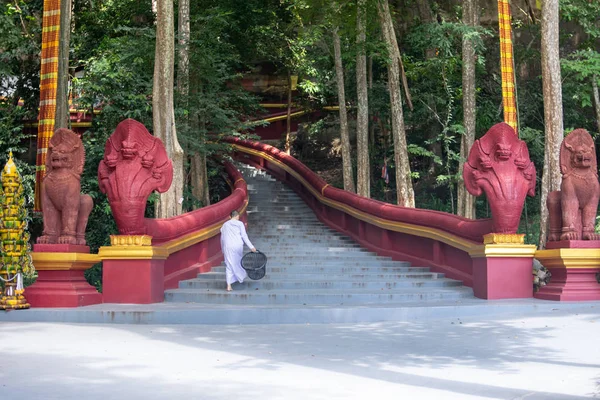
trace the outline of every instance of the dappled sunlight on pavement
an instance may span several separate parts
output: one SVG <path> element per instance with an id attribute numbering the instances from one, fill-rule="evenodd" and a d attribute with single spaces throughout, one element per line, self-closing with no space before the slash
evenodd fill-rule
<path id="1" fill-rule="evenodd" d="M 0 357 L 3 361 L 0 376 L 0 393 L 18 393 L 22 399 L 172 399 L 178 397 L 189 399 L 364 399 L 376 396 L 380 399 L 398 399 L 400 395 L 410 399 L 575 399 L 592 397 L 596 391 L 600 372 L 600 351 L 596 343 L 600 333 L 600 314 L 588 310 L 581 313 L 558 311 L 518 317 L 447 319 L 407 322 L 342 325 L 277 325 L 221 326 L 181 325 L 167 326 L 6 323 L 0 325 Z"/>

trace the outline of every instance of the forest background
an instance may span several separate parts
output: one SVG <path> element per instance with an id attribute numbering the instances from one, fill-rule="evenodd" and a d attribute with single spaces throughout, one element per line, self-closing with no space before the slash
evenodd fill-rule
<path id="1" fill-rule="evenodd" d="M 324 0 L 180 0 L 173 3 L 175 58 L 175 121 L 183 155 L 182 212 L 219 201 L 228 191 L 219 162 L 230 150 L 219 140 L 224 136 L 252 134 L 253 121 L 261 112 L 261 100 L 288 101 L 290 77 L 298 76 L 298 89 L 294 92 L 293 103 L 313 111 L 338 104 L 347 106 L 347 124 L 340 112 L 330 112 L 302 125 L 289 142 L 284 134 L 275 145 L 285 148 L 336 187 L 348 188 L 359 174 L 358 192 L 383 201 L 402 204 L 394 171 L 402 167 L 408 174 L 416 207 L 465 214 L 460 170 L 466 151 L 460 148 L 466 133 L 464 93 L 465 41 L 473 53 L 474 69 L 469 78 L 475 94 L 474 135 L 480 138 L 493 124 L 503 121 L 500 70 L 497 1 L 369 0 L 328 1 Z M 106 197 L 100 193 L 96 177 L 106 140 L 123 118 L 135 118 L 153 131 L 154 63 L 162 56 L 156 53 L 157 25 L 156 3 L 151 0 L 72 0 L 68 68 L 73 107 L 94 114 L 91 128 L 82 135 L 86 150 L 86 166 L 82 179 L 82 191 L 91 195 L 96 203 L 89 221 L 87 239 L 93 251 L 109 242 L 109 235 L 117 232 Z M 0 0 L 0 166 L 5 164 L 9 149 L 17 155 L 29 202 L 33 204 L 35 137 L 25 129 L 25 122 L 38 118 L 42 0 Z M 585 127 L 596 140 L 600 129 L 600 97 L 597 92 L 600 74 L 600 2 L 589 0 L 560 0 L 560 57 L 564 132 Z M 545 128 L 541 54 L 541 0 L 512 0 L 511 5 L 520 138 L 526 141 L 538 174 L 538 194 L 544 166 Z M 520 229 L 530 243 L 539 243 L 541 201 L 537 198 L 528 198 Z M 251 93 L 242 86 L 244 76 L 285 82 L 271 93 Z M 406 143 L 404 157 L 395 157 L 394 135 L 400 111 Z M 484 196 L 475 200 L 475 217 L 488 217 L 490 213 Z M 400 73 L 402 96 L 390 101 L 391 80 Z M 41 218 L 30 211 L 30 227 L 34 239 L 41 231 Z M 98 266 L 87 273 L 89 281 L 101 288 L 101 270 Z M 151 196 L 146 216 L 154 216 L 158 195 Z M 347 125 L 348 149 L 344 149 L 343 131 Z M 340 84 L 346 100 L 340 103 Z M 381 176 L 387 166 L 389 180 Z M 389 47 L 393 36 L 398 46 Z"/>

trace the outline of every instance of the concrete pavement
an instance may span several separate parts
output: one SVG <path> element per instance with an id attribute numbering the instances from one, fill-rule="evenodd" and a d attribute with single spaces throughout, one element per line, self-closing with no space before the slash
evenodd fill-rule
<path id="1" fill-rule="evenodd" d="M 316 325 L 105 325 L 0 322 L 0 398 L 39 399 L 221 399 L 376 399 L 582 399 L 600 395 L 600 306 L 587 306 L 579 308 L 539 310 L 525 314 L 492 317 L 476 316 L 362 324 Z"/>

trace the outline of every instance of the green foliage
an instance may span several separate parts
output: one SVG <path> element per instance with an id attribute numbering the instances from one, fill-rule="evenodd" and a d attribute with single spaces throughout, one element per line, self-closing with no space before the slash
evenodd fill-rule
<path id="1" fill-rule="evenodd" d="M 37 108 L 39 101 L 39 58 L 41 38 L 41 20 L 42 0 L 30 1 L 19 0 L 10 2 L 6 1 L 0 3 L 0 98 L 4 97 L 11 103 L 16 106 L 20 98 L 23 102 L 26 112 L 24 116 L 31 119 L 37 116 Z"/>

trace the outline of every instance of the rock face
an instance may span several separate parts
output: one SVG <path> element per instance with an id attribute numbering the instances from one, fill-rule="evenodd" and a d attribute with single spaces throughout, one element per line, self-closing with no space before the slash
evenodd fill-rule
<path id="1" fill-rule="evenodd" d="M 142 124 L 132 119 L 128 119 L 121 122 L 106 143 L 104 157 L 98 168 L 98 178 L 101 191 L 107 195 L 119 232 L 123 235 L 142 235 L 146 233 L 146 228 L 144 222 L 144 214 L 148 197 L 154 190 L 162 193 L 167 191 L 172 183 L 173 175 L 173 166 L 171 161 L 168 157 L 164 146 L 161 140 L 151 135 Z"/>
<path id="2" fill-rule="evenodd" d="M 513 129 L 506 123 L 495 124 L 481 139 L 476 141 L 470 151 L 468 159 L 464 166 L 463 175 L 466 188 L 472 195 L 479 196 L 485 192 L 492 211 L 493 233 L 516 233 L 518 227 L 526 195 L 534 196 L 535 192 L 536 173 L 535 167 L 529 158 L 529 154 L 525 142 L 517 138 Z"/>
<path id="3" fill-rule="evenodd" d="M 594 142 L 590 134 L 585 129 L 577 129 L 572 132 L 563 140 L 560 151 L 560 161 L 562 177 L 561 190 L 552 192 L 548 196 L 547 204 L 550 218 L 550 228 L 549 241 L 570 240 L 600 240 L 600 235 L 595 233 L 595 222 L 600 195 L 600 185 L 598 181 L 597 164 Z"/>
<path id="4" fill-rule="evenodd" d="M 44 227 L 43 235 L 38 238 L 37 242 L 41 244 L 52 244 L 56 243 L 78 245 L 85 245 L 85 231 L 89 215 L 93 207 L 93 201 L 90 196 L 80 193 L 81 188 L 80 181 L 84 166 L 85 156 L 83 144 L 79 136 L 70 130 L 62 128 L 56 131 L 50 141 L 46 161 L 46 174 L 42 182 L 42 208 Z"/>

